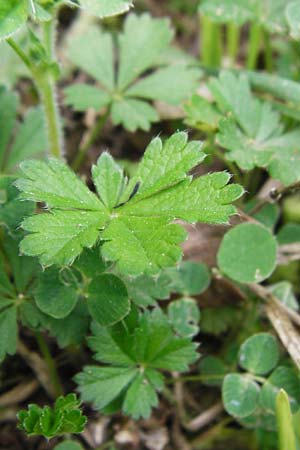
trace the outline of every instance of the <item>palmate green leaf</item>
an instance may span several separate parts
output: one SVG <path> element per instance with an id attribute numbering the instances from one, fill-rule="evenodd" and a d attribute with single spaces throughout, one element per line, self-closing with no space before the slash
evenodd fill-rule
<path id="1" fill-rule="evenodd" d="M 217 137 L 218 143 L 228 151 L 227 158 L 236 162 L 243 170 L 250 170 L 256 167 L 266 167 L 272 177 L 280 179 L 286 185 L 298 181 L 300 170 L 300 150 L 299 146 L 300 134 L 299 130 L 294 130 L 290 132 L 285 132 L 281 123 L 279 113 L 273 110 L 269 103 L 260 101 L 254 97 L 250 90 L 249 83 L 246 75 L 236 76 L 228 72 L 222 72 L 218 80 L 214 78 L 209 85 L 211 91 L 221 111 L 228 113 L 229 117 L 219 122 L 219 133 Z M 244 101 L 240 102 L 241 97 Z"/>
<path id="2" fill-rule="evenodd" d="M 35 404 L 30 404 L 27 410 L 23 410 L 18 413 L 19 429 L 25 431 L 28 436 L 40 435 L 50 439 L 56 436 L 73 433 L 81 433 L 84 429 L 87 419 L 82 413 L 79 402 L 75 394 L 69 394 L 64 397 L 58 397 L 53 408 L 46 406 L 42 408 Z"/>
<path id="3" fill-rule="evenodd" d="M 115 262 L 118 270 L 127 275 L 153 274 L 158 273 L 161 268 L 172 265 L 180 259 L 182 251 L 179 245 L 186 237 L 186 231 L 179 225 L 173 223 L 175 219 L 181 219 L 189 222 L 226 223 L 230 215 L 237 211 L 231 203 L 243 193 L 242 187 L 233 184 L 227 185 L 230 178 L 229 174 L 221 172 L 194 179 L 187 174 L 195 165 L 203 160 L 204 156 L 198 142 L 187 142 L 187 133 L 177 132 L 163 144 L 159 138 L 154 139 L 147 148 L 146 152 L 133 177 L 126 186 L 119 169 L 105 153 L 99 158 L 97 166 L 93 168 L 93 178 L 100 198 L 91 192 L 66 165 L 59 161 L 51 160 L 47 163 L 32 161 L 25 162 L 21 166 L 24 176 L 15 183 L 21 192 L 21 198 L 45 202 L 50 211 L 46 213 L 30 217 L 23 221 L 22 227 L 30 233 L 22 240 L 21 249 L 26 255 L 39 256 L 41 264 L 49 265 L 54 264 L 62 265 L 72 263 L 85 247 L 92 247 L 98 239 L 102 240 L 101 254 L 106 259 Z M 108 172 L 114 180 L 112 184 Z"/>
<path id="4" fill-rule="evenodd" d="M 16 165 L 27 158 L 40 154 L 41 155 L 45 152 L 46 146 L 46 138 L 41 107 L 30 109 L 24 117 L 24 121 L 17 125 L 17 109 L 19 105 L 19 100 L 15 93 L 9 91 L 0 87 L 0 101 L 1 105 L 0 120 L 0 128 L 1 132 L 0 143 L 0 167 L 1 171 L 7 173 L 12 172 Z M 16 130 L 15 136 L 11 145 L 10 143 L 15 128 Z"/>
<path id="5" fill-rule="evenodd" d="M 189 339 L 180 338 L 174 334 L 167 318 L 161 310 L 157 308 L 152 311 L 144 312 L 134 321 L 125 318 L 126 324 L 119 324 L 111 328 L 105 328 L 95 324 L 92 326 L 93 336 L 89 338 L 89 345 L 95 353 L 95 360 L 108 365 L 104 366 L 88 366 L 79 374 L 75 377 L 83 400 L 92 402 L 97 409 L 102 410 L 118 399 L 124 412 L 136 419 L 140 417 L 148 418 L 152 407 L 157 406 L 158 402 L 157 392 L 163 388 L 163 378 L 157 369 L 182 371 L 186 370 L 189 364 L 197 359 L 196 346 Z"/>
<path id="6" fill-rule="evenodd" d="M 218 252 L 218 264 L 221 270 L 229 277 L 238 282 L 244 283 L 259 282 L 269 277 L 276 267 L 276 261 L 277 247 L 276 240 L 268 229 L 260 225 L 251 223 L 237 225 L 225 234 Z"/>
<path id="7" fill-rule="evenodd" d="M 178 105 L 190 95 L 197 87 L 200 71 L 189 66 L 187 61 L 180 61 L 166 67 L 155 70 L 149 74 L 150 70 L 169 63 L 167 56 L 162 57 L 171 49 L 170 45 L 173 35 L 168 19 L 153 19 L 148 13 L 140 16 L 131 15 L 125 20 L 124 31 L 118 36 L 117 47 L 119 58 L 118 71 L 115 73 L 113 38 L 110 34 L 105 33 L 96 28 L 91 28 L 88 32 L 72 41 L 69 51 L 69 57 L 72 62 L 97 81 L 100 85 L 96 86 L 80 84 L 68 87 L 65 91 L 67 104 L 81 111 L 91 107 L 99 111 L 105 106 L 110 107 L 112 120 L 115 125 L 122 125 L 130 131 L 134 131 L 138 128 L 149 130 L 152 123 L 158 121 L 159 117 L 155 109 L 146 100 L 159 100 L 172 104 Z"/>

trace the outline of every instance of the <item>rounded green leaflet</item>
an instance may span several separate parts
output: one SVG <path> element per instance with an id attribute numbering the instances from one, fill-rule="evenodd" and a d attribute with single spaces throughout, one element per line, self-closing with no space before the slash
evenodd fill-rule
<path id="1" fill-rule="evenodd" d="M 40 274 L 34 296 L 36 304 L 42 312 L 56 319 L 61 319 L 69 315 L 75 307 L 78 300 L 76 281 L 70 269 L 66 269 L 65 271 L 59 270 L 54 265 Z"/>
<path id="2" fill-rule="evenodd" d="M 187 296 L 191 295 L 196 295 L 200 294 L 205 291 L 208 287 L 211 280 L 211 276 L 209 270 L 206 265 L 202 263 L 198 263 L 191 261 L 185 261 L 180 264 L 178 268 L 172 268 L 166 273 L 169 273 L 172 279 L 172 289 L 176 292 Z"/>
<path id="3" fill-rule="evenodd" d="M 239 357 L 239 363 L 241 367 L 248 371 L 258 375 L 262 375 L 269 372 L 277 365 L 279 357 L 279 348 L 275 337 L 267 333 L 259 333 L 250 337 L 244 342 L 240 348 Z"/>
<path id="4" fill-rule="evenodd" d="M 168 305 L 168 317 L 171 324 L 177 334 L 183 337 L 191 337 L 197 334 L 199 330 L 200 311 L 198 307 L 197 303 L 194 299 L 190 298 L 181 298 L 183 299 L 176 300 L 172 302 Z"/>
<path id="5" fill-rule="evenodd" d="M 277 245 L 274 237 L 268 229 L 258 224 L 248 223 L 244 223 L 236 226 L 226 233 L 223 239 L 217 256 L 218 264 L 223 273 L 237 282 L 246 283 L 260 282 L 269 277 L 276 267 L 276 261 Z"/>
<path id="6" fill-rule="evenodd" d="M 77 442 L 72 440 L 66 440 L 55 446 L 54 450 L 83 450 L 82 446 Z"/>
<path id="7" fill-rule="evenodd" d="M 89 286 L 88 295 L 88 307 L 91 315 L 96 322 L 103 326 L 109 326 L 119 321 L 127 315 L 130 310 L 130 303 L 126 287 L 122 280 L 113 274 L 104 274 L 94 278 Z"/>
<path id="8" fill-rule="evenodd" d="M 6 0 L 0 2 L 0 39 L 7 38 L 14 33 L 26 22 L 28 14 L 28 0 Z"/>
<path id="9" fill-rule="evenodd" d="M 300 403 L 300 380 L 298 375 L 293 369 L 283 366 L 278 366 L 275 370 L 267 380 L 264 384 L 261 390 L 260 397 L 260 402 L 263 407 L 268 411 L 275 414 L 276 406 L 276 398 L 278 393 L 280 389 L 284 389 L 287 393 L 289 397 L 292 413 L 294 413 L 299 409 Z"/>
<path id="10" fill-rule="evenodd" d="M 245 375 L 241 375 L 236 373 L 232 373 L 225 376 L 222 387 L 222 396 L 224 407 L 229 414 L 235 417 L 241 418 L 246 417 L 253 413 L 258 406 L 259 390 L 258 384 Z"/>

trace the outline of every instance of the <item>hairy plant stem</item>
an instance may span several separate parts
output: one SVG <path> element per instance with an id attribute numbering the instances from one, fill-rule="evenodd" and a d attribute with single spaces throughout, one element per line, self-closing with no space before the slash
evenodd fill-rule
<path id="1" fill-rule="evenodd" d="M 55 79 L 53 74 L 48 67 L 40 67 L 34 64 L 17 43 L 11 38 L 6 41 L 28 68 L 32 74 L 33 80 L 38 91 L 43 108 L 48 140 L 48 150 L 50 155 L 57 158 L 62 158 L 64 145 L 63 141 L 62 124 L 59 109 L 57 105 Z M 55 54 L 55 18 L 50 21 L 43 23 L 43 42 L 47 57 L 48 62 L 56 63 Z"/>
<path id="2" fill-rule="evenodd" d="M 233 65 L 236 61 L 238 50 L 239 44 L 240 30 L 239 26 L 233 23 L 229 23 L 226 28 L 227 46 L 227 52 L 228 56 L 230 59 L 230 64 Z"/>
<path id="3" fill-rule="evenodd" d="M 100 134 L 109 116 L 110 112 L 110 108 L 108 108 L 106 112 L 101 116 L 99 118 L 96 122 L 94 127 L 92 127 L 84 143 L 79 150 L 75 158 L 72 163 L 72 167 L 74 171 L 75 171 L 79 170 L 86 156 L 88 151 Z"/>
<path id="4" fill-rule="evenodd" d="M 248 47 L 248 54 L 246 66 L 248 70 L 255 70 L 257 62 L 257 60 L 260 48 L 260 44 L 262 35 L 262 29 L 260 25 L 255 23 L 254 22 L 251 26 L 250 31 Z"/>
<path id="5" fill-rule="evenodd" d="M 219 374 L 205 375 L 198 374 L 196 375 L 179 376 L 176 378 L 171 378 L 167 380 L 166 379 L 166 384 L 170 384 L 178 382 L 193 382 L 210 381 L 215 380 L 213 381 L 219 380 L 223 380 L 224 376 L 223 374 Z"/>
<path id="6" fill-rule="evenodd" d="M 63 395 L 64 391 L 60 381 L 55 362 L 50 352 L 47 344 L 43 336 L 40 332 L 36 331 L 35 334 L 36 340 L 43 357 L 49 371 L 49 375 L 55 390 L 55 395 L 58 396 Z"/>
<path id="7" fill-rule="evenodd" d="M 211 148 L 214 156 L 222 161 L 231 173 L 235 178 L 235 179 L 239 184 L 243 185 L 243 180 L 242 176 L 239 172 L 239 170 L 237 166 L 232 162 L 228 160 L 222 152 L 214 145 L 212 145 Z"/>
<path id="8" fill-rule="evenodd" d="M 295 182 L 293 184 L 272 189 L 267 197 L 260 200 L 255 207 L 251 209 L 248 213 L 249 217 L 255 214 L 261 210 L 264 206 L 270 203 L 273 203 L 278 201 L 284 196 L 297 191 L 300 190 L 300 182 Z"/>

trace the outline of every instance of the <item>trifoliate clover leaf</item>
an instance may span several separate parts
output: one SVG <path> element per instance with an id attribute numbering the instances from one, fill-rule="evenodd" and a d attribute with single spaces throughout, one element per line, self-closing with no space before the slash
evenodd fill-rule
<path id="1" fill-rule="evenodd" d="M 46 148 L 46 137 L 45 133 L 42 113 L 40 108 L 35 108 L 28 111 L 24 118 L 23 122 L 17 125 L 17 109 L 19 105 L 19 100 L 16 94 L 0 87 L 0 101 L 1 105 L 0 118 L 0 127 L 1 131 L 0 144 L 0 171 L 6 173 L 11 172 L 20 162 L 35 155 L 44 153 Z M 12 134 L 17 129 L 14 139 L 12 140 Z"/>
<path id="2" fill-rule="evenodd" d="M 63 398 L 62 396 L 57 399 L 53 408 L 46 406 L 42 408 L 35 404 L 30 404 L 27 410 L 23 410 L 18 413 L 19 425 L 19 429 L 25 431 L 28 436 L 41 435 L 49 439 L 60 435 L 72 433 L 81 433 L 84 429 L 87 419 L 82 413 L 79 402 L 75 394 L 69 394 Z"/>
<path id="3" fill-rule="evenodd" d="M 123 412 L 137 419 L 141 417 L 149 417 L 152 407 L 157 406 L 158 402 L 157 392 L 163 388 L 163 375 L 157 370 L 175 370 L 180 372 L 187 370 L 189 364 L 197 359 L 196 346 L 190 339 L 178 337 L 174 333 L 166 315 L 159 308 L 141 314 L 134 325 L 120 323 L 114 327 L 106 328 L 93 324 L 93 336 L 89 338 L 89 346 L 95 353 L 95 359 L 106 366 L 88 366 L 75 377 L 83 400 L 92 402 L 98 410 L 102 410 L 118 399 Z"/>
<path id="4" fill-rule="evenodd" d="M 177 132 L 164 143 L 158 138 L 154 139 L 148 147 L 143 158 L 134 175 L 127 184 L 125 179 L 120 180 L 120 171 L 111 160 L 109 170 L 114 180 L 112 184 L 107 174 L 107 160 L 112 158 L 105 153 L 98 159 L 97 167 L 93 169 L 93 178 L 99 197 L 88 189 L 64 163 L 53 159 L 48 162 L 32 161 L 24 162 L 21 167 L 24 177 L 17 181 L 16 185 L 21 192 L 20 198 L 45 203 L 50 212 L 29 217 L 23 221 L 22 227 L 30 233 L 23 240 L 20 247 L 22 252 L 28 255 L 39 256 L 41 263 L 45 265 L 67 265 L 72 263 L 85 247 L 92 247 L 99 239 L 103 241 L 101 253 L 105 259 L 115 262 L 118 270 L 127 275 L 153 274 L 158 273 L 161 268 L 173 265 L 180 259 L 182 251 L 179 245 L 186 237 L 186 231 L 178 224 L 173 223 L 177 218 L 189 222 L 224 223 L 237 211 L 231 203 L 242 195 L 243 189 L 238 185 L 233 184 L 227 185 L 231 176 L 225 172 L 210 174 L 197 178 L 187 175 L 193 167 L 204 159 L 199 142 L 187 142 L 187 133 Z"/>
<path id="5" fill-rule="evenodd" d="M 130 131 L 134 131 L 138 128 L 148 130 L 152 122 L 159 121 L 159 116 L 153 107 L 146 100 L 160 100 L 170 104 L 178 105 L 190 95 L 196 88 L 200 73 L 197 69 L 191 68 L 184 62 L 160 68 L 156 67 L 163 65 L 158 60 L 164 52 L 170 49 L 170 44 L 173 34 L 167 19 L 153 19 L 147 13 L 140 16 L 131 15 L 125 20 L 124 31 L 118 38 L 119 67 L 115 75 L 115 68 L 113 38 L 110 34 L 105 33 L 96 28 L 92 28 L 85 34 L 72 41 L 69 52 L 70 60 L 97 81 L 98 85 L 76 84 L 65 89 L 66 103 L 81 111 L 91 107 L 99 111 L 104 107 L 110 107 L 112 120 L 115 125 L 121 124 Z M 158 69 L 150 74 L 149 70 Z M 165 60 L 163 66 L 169 61 Z"/>
<path id="6" fill-rule="evenodd" d="M 172 291 L 171 279 L 166 271 L 161 271 L 158 276 L 152 277 L 146 275 L 142 275 L 134 278 L 128 277 L 125 281 L 127 287 L 128 293 L 129 298 L 137 305 L 141 307 L 154 306 L 157 304 L 156 300 L 165 300 L 169 298 Z"/>
<path id="7" fill-rule="evenodd" d="M 222 387 L 222 397 L 225 409 L 231 415 L 235 417 L 242 418 L 246 417 L 253 413 L 259 407 L 259 398 L 260 388 L 258 384 L 250 378 L 245 375 L 243 375 L 236 373 L 231 373 L 225 376 Z"/>
<path id="8" fill-rule="evenodd" d="M 170 323 L 175 331 L 179 336 L 186 337 L 191 337 L 197 334 L 199 331 L 200 311 L 196 302 L 194 299 L 187 297 L 171 302 L 168 306 L 168 315 Z"/>

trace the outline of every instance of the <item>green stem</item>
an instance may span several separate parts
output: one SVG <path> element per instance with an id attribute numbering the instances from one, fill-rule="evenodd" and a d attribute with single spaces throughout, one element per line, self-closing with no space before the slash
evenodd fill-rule
<path id="1" fill-rule="evenodd" d="M 64 395 L 63 394 L 63 388 L 61 384 L 54 360 L 50 352 L 46 342 L 44 338 L 41 333 L 37 331 L 35 334 L 36 339 L 42 355 L 46 363 L 49 370 L 49 375 L 54 387 L 56 396 Z"/>
<path id="2" fill-rule="evenodd" d="M 28 57 L 19 46 L 12 38 L 8 38 L 7 42 L 28 68 L 31 72 L 34 81 L 39 93 L 42 105 L 43 105 L 48 141 L 48 148 L 50 155 L 58 158 L 62 158 L 64 144 L 63 143 L 62 122 L 57 104 L 55 82 L 54 77 L 49 68 L 42 68 L 34 66 Z M 47 53 L 47 58 L 48 62 L 55 61 L 54 53 L 55 31 L 55 19 L 51 19 L 53 20 L 43 23 L 43 34 L 44 46 Z"/>
<path id="3" fill-rule="evenodd" d="M 31 63 L 29 59 L 26 54 L 25 54 L 21 48 L 12 38 L 8 38 L 6 41 L 8 44 L 15 52 L 29 69 L 31 70 Z"/>
<path id="4" fill-rule="evenodd" d="M 55 83 L 52 78 L 51 74 L 35 74 L 34 76 L 35 82 L 39 92 L 40 97 L 44 110 L 48 141 L 49 151 L 50 155 L 57 158 L 62 158 L 63 140 L 62 136 L 61 121 L 59 110 L 57 104 L 56 96 Z"/>
<path id="5" fill-rule="evenodd" d="M 176 378 L 171 378 L 167 380 L 166 379 L 166 384 L 172 384 L 178 382 L 197 382 L 223 380 L 223 379 L 225 375 L 221 374 L 203 375 L 199 374 L 197 375 L 189 375 Z"/>
<path id="6" fill-rule="evenodd" d="M 248 56 L 246 66 L 248 70 L 255 70 L 257 64 L 257 60 L 259 53 L 262 34 L 262 29 L 260 25 L 255 23 L 254 22 L 251 26 L 250 31 L 248 47 Z"/>
<path id="7" fill-rule="evenodd" d="M 199 18 L 200 22 L 200 31 L 201 31 L 199 40 L 200 48 L 200 58 L 204 65 L 211 67 L 220 67 L 221 63 L 222 53 L 222 43 L 221 28 L 219 24 L 213 22 L 208 18 L 201 14 L 200 14 Z"/>
<path id="8" fill-rule="evenodd" d="M 229 23 L 226 28 L 227 40 L 227 50 L 228 56 L 230 59 L 231 66 L 232 64 L 233 66 L 235 62 L 237 57 L 239 45 L 240 29 L 237 25 L 233 23 Z"/>
<path id="9" fill-rule="evenodd" d="M 79 150 L 73 162 L 72 163 L 72 167 L 74 171 L 75 171 L 79 170 L 85 158 L 88 151 L 92 145 L 99 136 L 109 116 L 110 112 L 110 108 L 108 108 L 106 112 L 101 116 L 100 116 L 95 125 L 91 130 L 84 144 Z"/>
<path id="10" fill-rule="evenodd" d="M 273 70 L 273 53 L 271 44 L 270 37 L 267 31 L 265 31 L 263 32 L 264 44 L 264 48 L 265 52 L 264 53 L 265 65 L 266 69 L 268 72 L 272 72 Z"/>

